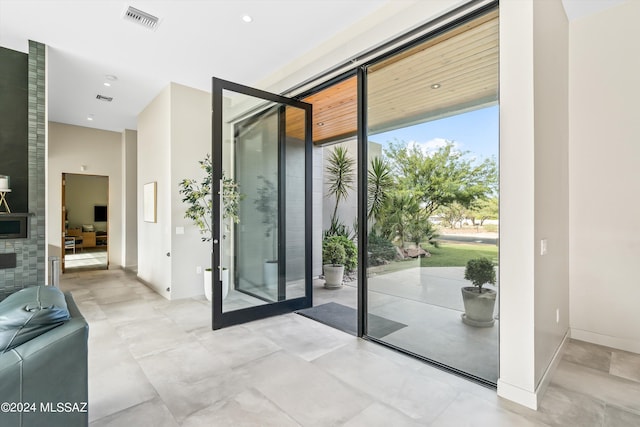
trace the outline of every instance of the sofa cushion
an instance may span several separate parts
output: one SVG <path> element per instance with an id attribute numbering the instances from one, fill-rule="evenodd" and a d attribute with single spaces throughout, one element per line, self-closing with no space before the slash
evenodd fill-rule
<path id="1" fill-rule="evenodd" d="M 70 318 L 64 295 L 58 288 L 47 286 L 38 286 L 23 289 L 9 296 L 0 303 L 0 353 L 3 353 L 28 341 L 62 324 Z"/>

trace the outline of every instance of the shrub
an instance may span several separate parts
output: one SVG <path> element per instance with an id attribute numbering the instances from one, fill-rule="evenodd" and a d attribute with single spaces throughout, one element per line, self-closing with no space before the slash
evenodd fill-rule
<path id="1" fill-rule="evenodd" d="M 479 258 L 471 259 L 466 264 L 464 278 L 471 281 L 473 285 L 479 288 L 477 292 L 482 293 L 482 286 L 487 283 L 491 284 L 495 284 L 496 280 L 496 277 L 493 263 L 488 258 L 483 257 Z"/>
<path id="2" fill-rule="evenodd" d="M 357 248 L 353 241 L 346 237 L 341 235 L 335 235 L 327 237 L 323 240 L 323 261 L 324 259 L 324 250 L 325 246 L 331 243 L 336 243 L 340 245 L 343 249 L 345 253 L 345 259 L 344 263 L 346 271 L 352 271 L 356 269 L 357 265 Z"/>
<path id="3" fill-rule="evenodd" d="M 345 251 L 343 247 L 339 242 L 335 241 L 328 241 L 326 240 L 323 244 L 323 249 L 322 253 L 323 257 L 323 264 L 344 264 L 346 259 L 346 255 Z"/>
<path id="4" fill-rule="evenodd" d="M 396 256 L 396 250 L 394 245 L 386 238 L 372 231 L 368 238 L 368 265 L 373 266 L 382 264 L 388 261 L 394 260 Z"/>

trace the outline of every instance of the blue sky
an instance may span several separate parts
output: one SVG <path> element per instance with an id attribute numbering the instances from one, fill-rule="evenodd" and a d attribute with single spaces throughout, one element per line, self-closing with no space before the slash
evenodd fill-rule
<path id="1" fill-rule="evenodd" d="M 493 106 L 409 127 L 369 136 L 369 140 L 382 144 L 384 148 L 395 139 L 409 143 L 413 142 L 431 149 L 442 145 L 445 140 L 454 140 L 459 151 L 468 151 L 480 159 L 487 158 L 493 156 L 498 160 L 499 114 L 498 105 Z"/>

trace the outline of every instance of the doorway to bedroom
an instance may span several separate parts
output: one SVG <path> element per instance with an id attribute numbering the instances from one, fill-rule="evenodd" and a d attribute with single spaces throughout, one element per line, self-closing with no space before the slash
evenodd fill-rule
<path id="1" fill-rule="evenodd" d="M 108 269 L 108 206 L 109 180 L 108 176 L 89 175 L 62 173 L 62 243 L 62 272 L 66 272 L 103 269 Z"/>

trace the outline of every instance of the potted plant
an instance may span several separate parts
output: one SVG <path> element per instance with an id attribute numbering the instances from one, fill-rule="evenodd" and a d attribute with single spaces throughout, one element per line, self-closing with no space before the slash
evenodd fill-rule
<path id="1" fill-rule="evenodd" d="M 341 242 L 333 236 L 326 238 L 323 242 L 322 257 L 323 255 L 323 268 L 325 279 L 325 288 L 331 289 L 340 288 L 342 285 L 344 275 L 346 256 L 346 252 Z"/>
<path id="2" fill-rule="evenodd" d="M 186 178 L 179 183 L 179 193 L 183 195 L 182 202 L 189 206 L 185 211 L 185 218 L 191 219 L 199 229 L 202 242 L 208 242 L 212 240 L 212 218 L 213 200 L 211 192 L 211 185 L 213 168 L 210 153 L 202 160 L 198 162 L 205 175 L 200 182 Z M 223 209 L 223 220 L 234 223 L 239 223 L 238 205 L 243 196 L 239 192 L 237 183 L 231 178 L 225 177 L 223 172 L 223 200 L 225 201 Z M 211 300 L 212 289 L 211 285 L 212 279 L 212 268 L 205 268 L 204 287 L 206 299 Z M 228 270 L 225 266 L 221 271 L 221 277 L 223 284 L 223 299 L 228 293 Z M 224 230 L 228 228 L 227 223 Z"/>
<path id="3" fill-rule="evenodd" d="M 277 190 L 273 182 L 263 176 L 258 176 L 263 183 L 257 190 L 258 196 L 255 201 L 257 211 L 262 212 L 262 223 L 265 224 L 264 232 L 266 240 L 271 240 L 272 246 L 271 258 L 264 259 L 263 273 L 265 287 L 272 288 L 277 287 L 278 279 L 278 269 L 277 248 L 278 238 L 277 234 L 278 218 L 278 195 Z"/>
<path id="4" fill-rule="evenodd" d="M 491 327 L 495 323 L 493 316 L 496 298 L 496 291 L 489 289 L 483 289 L 483 285 L 488 284 L 495 284 L 496 280 L 496 276 L 493 263 L 487 258 L 482 257 L 469 260 L 466 264 L 464 278 L 470 281 L 475 286 L 469 287 L 465 287 L 461 288 L 465 312 L 462 316 L 462 321 L 467 325 L 479 327 Z"/>

